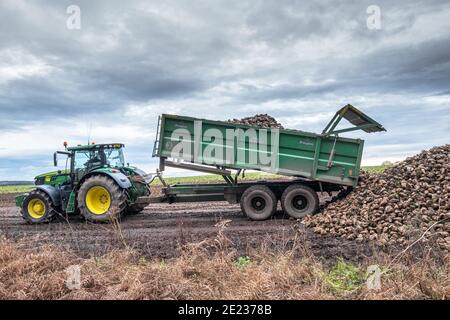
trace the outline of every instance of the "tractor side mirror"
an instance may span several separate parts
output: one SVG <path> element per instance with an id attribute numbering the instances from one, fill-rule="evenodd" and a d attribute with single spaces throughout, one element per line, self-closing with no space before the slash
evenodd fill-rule
<path id="1" fill-rule="evenodd" d="M 71 152 L 63 151 L 56 151 L 54 154 L 53 161 L 54 159 L 54 165 L 55 167 L 58 166 L 58 161 L 57 154 L 61 154 L 65 155 L 69 157 L 71 156 Z"/>

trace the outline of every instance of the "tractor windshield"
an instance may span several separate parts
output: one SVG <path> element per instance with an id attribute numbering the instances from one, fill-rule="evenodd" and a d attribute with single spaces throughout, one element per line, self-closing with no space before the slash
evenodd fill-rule
<path id="1" fill-rule="evenodd" d="M 106 163 L 108 166 L 120 168 L 124 166 L 124 157 L 123 152 L 121 148 L 111 148 L 109 149 L 104 149 L 105 154 L 106 158 Z"/>
<path id="2" fill-rule="evenodd" d="M 96 167 L 106 166 L 120 168 L 124 167 L 124 158 L 123 153 L 121 148 L 98 148 L 100 149 L 82 150 L 78 150 L 75 152 L 74 165 L 74 170 L 81 169 L 85 169 L 89 170 Z"/>

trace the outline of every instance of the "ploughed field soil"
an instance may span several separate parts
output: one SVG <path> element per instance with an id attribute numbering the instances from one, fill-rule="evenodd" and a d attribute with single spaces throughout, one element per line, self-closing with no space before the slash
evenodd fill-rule
<path id="1" fill-rule="evenodd" d="M 328 235 L 319 235 L 286 216 L 280 211 L 270 220 L 258 222 L 248 220 L 241 212 L 239 205 L 231 205 L 225 202 L 170 204 L 150 204 L 141 214 L 122 217 L 121 224 L 94 224 L 86 222 L 77 216 L 73 216 L 67 221 L 60 218 L 49 224 L 37 225 L 29 225 L 25 223 L 14 204 L 14 194 L 0 194 L 0 236 L 15 241 L 20 241 L 22 245 L 33 247 L 54 244 L 65 249 L 71 249 L 83 256 L 95 256 L 126 247 L 134 248 L 145 257 L 159 259 L 168 259 L 180 255 L 180 247 L 185 244 L 215 238 L 217 234 L 217 223 L 224 220 L 230 220 L 224 233 L 231 241 L 237 255 L 252 255 L 253 250 L 265 249 L 269 252 L 280 253 L 291 249 L 294 244 L 306 244 L 312 253 L 327 263 L 332 264 L 338 256 L 347 260 L 359 262 L 372 255 L 373 247 L 369 242 L 356 242 Z M 322 201 L 329 200 L 322 197 Z"/>

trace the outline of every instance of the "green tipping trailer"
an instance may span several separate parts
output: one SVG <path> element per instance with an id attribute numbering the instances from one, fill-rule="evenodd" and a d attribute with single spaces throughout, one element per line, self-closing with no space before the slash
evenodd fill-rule
<path id="1" fill-rule="evenodd" d="M 149 200 L 155 202 L 209 201 L 225 200 L 231 203 L 240 203 L 243 211 L 253 220 L 263 220 L 269 218 L 275 211 L 278 200 L 289 215 L 299 218 L 317 211 L 319 204 L 317 192 L 347 190 L 357 185 L 364 144 L 364 140 L 339 137 L 340 133 L 361 129 L 366 132 L 386 131 L 381 125 L 351 105 L 347 105 L 338 111 L 321 134 L 285 129 L 265 128 L 220 121 L 214 121 L 183 116 L 163 114 L 159 119 L 153 155 L 160 158 L 160 167 L 157 175 L 164 184 L 163 195 Z M 226 183 L 218 184 L 188 184 L 167 186 L 161 176 L 166 166 L 222 175 Z M 242 183 L 238 181 L 239 175 L 246 170 L 259 170 L 293 178 L 285 181 L 263 181 L 252 183 Z M 345 129 L 336 129 L 342 119 L 348 120 L 353 126 Z"/>

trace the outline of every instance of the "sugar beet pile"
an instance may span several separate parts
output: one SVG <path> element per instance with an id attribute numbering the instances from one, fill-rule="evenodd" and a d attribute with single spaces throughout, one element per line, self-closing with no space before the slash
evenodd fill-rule
<path id="1" fill-rule="evenodd" d="M 405 245 L 423 236 L 422 241 L 435 240 L 437 245 L 444 250 L 450 250 L 450 144 L 430 149 L 388 168 L 382 173 L 362 173 L 359 185 L 345 198 L 329 204 L 322 213 L 304 218 L 303 223 L 318 233 L 335 235 L 358 241 L 372 240 L 381 245 L 388 244 L 401 244 Z"/>
<path id="2" fill-rule="evenodd" d="M 257 115 L 240 119 L 231 119 L 227 122 L 236 123 L 250 125 L 257 126 L 265 128 L 276 128 L 283 129 L 283 126 L 274 118 L 267 114 L 257 114 Z"/>

